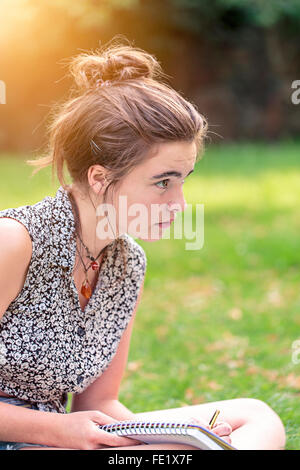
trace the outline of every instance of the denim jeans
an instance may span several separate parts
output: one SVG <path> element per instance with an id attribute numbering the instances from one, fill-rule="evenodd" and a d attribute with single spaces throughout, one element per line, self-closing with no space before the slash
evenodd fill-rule
<path id="1" fill-rule="evenodd" d="M 0 450 L 18 450 L 25 447 L 48 447 L 38 444 L 16 442 L 12 442 L 0 441 Z M 19 399 L 11 397 L 6 397 L 0 396 L 0 402 L 28 408 L 33 409 L 38 409 L 35 405 L 24 400 Z"/>

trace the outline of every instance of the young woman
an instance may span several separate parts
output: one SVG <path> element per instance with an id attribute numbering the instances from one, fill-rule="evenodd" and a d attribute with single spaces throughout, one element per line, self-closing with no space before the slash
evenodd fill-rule
<path id="1" fill-rule="evenodd" d="M 263 402 L 253 399 L 237 399 L 173 409 L 134 414 L 118 401 L 119 389 L 127 358 L 134 319 L 142 293 L 146 266 L 145 252 L 130 234 L 138 235 L 137 207 L 140 211 L 139 225 L 144 227 L 138 238 L 148 241 L 160 240 L 164 230 L 174 220 L 177 211 L 184 211 L 183 181 L 193 170 L 205 136 L 206 123 L 194 106 L 163 81 L 163 73 L 157 60 L 151 55 L 128 44 L 110 44 L 101 50 L 76 56 L 72 61 L 70 69 L 78 88 L 58 110 L 50 127 L 49 151 L 46 157 L 28 162 L 39 169 L 51 164 L 61 184 L 55 197 L 46 197 L 36 204 L 0 211 L 0 396 L 0 449 L 107 449 L 111 447 L 125 449 L 195 449 L 184 445 L 144 445 L 129 438 L 114 436 L 99 429 L 97 425 L 141 417 L 193 419 L 207 426 L 216 407 L 222 411 L 213 431 L 240 449 L 278 449 L 284 446 L 285 438 L 283 426 L 278 416 Z M 66 413 L 66 394 L 72 394 L 72 410 Z M 63 176 L 66 165 L 72 183 L 67 185 Z"/>

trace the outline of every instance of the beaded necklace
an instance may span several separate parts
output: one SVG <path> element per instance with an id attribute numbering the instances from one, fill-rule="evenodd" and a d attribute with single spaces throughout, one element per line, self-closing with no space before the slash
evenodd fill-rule
<path id="1" fill-rule="evenodd" d="M 85 278 L 81 286 L 80 293 L 87 299 L 91 298 L 92 292 L 92 288 L 87 276 L 88 271 L 91 267 L 95 271 L 100 268 L 100 262 L 97 261 L 101 254 L 105 250 L 105 246 L 94 259 L 89 250 L 82 240 L 79 234 L 80 221 L 79 214 L 76 202 L 73 195 L 71 191 L 68 192 L 70 201 L 74 211 L 75 217 L 75 231 L 78 238 L 81 244 L 86 251 L 86 256 L 92 261 L 87 268 L 83 260 L 80 252 L 77 247 L 76 241 L 76 250 L 78 254 L 84 270 Z"/>
<path id="2" fill-rule="evenodd" d="M 77 251 L 83 266 L 85 274 L 85 279 L 82 284 L 81 289 L 81 293 L 84 297 L 88 299 L 91 297 L 92 293 L 92 289 L 88 279 L 87 274 L 88 270 L 91 268 L 95 271 L 99 269 L 101 265 L 97 261 L 97 260 L 103 252 L 105 249 L 105 247 L 100 251 L 96 258 L 95 258 L 91 255 L 89 250 L 84 243 L 81 238 L 79 234 L 77 233 L 78 239 L 79 237 L 80 242 L 85 249 L 87 253 L 86 255 L 91 261 L 91 262 L 88 267 L 85 264 L 83 260 L 80 252 L 76 246 Z"/>

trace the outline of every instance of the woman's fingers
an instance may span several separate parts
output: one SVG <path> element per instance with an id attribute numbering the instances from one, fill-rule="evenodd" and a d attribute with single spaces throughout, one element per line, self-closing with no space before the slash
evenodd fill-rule
<path id="1" fill-rule="evenodd" d="M 99 436 L 101 440 L 100 443 L 111 446 L 115 447 L 120 446 L 126 446 L 137 445 L 141 444 L 141 442 L 132 438 L 120 436 L 115 433 L 108 432 L 101 429 L 101 426 L 107 424 L 112 424 L 118 421 L 110 416 L 98 411 L 92 411 L 91 414 L 91 418 L 97 426 L 98 431 L 100 431 Z"/>
<path id="2" fill-rule="evenodd" d="M 98 429 L 98 443 L 100 444 L 104 444 L 113 447 L 117 447 L 128 446 L 137 445 L 141 444 L 141 442 L 129 437 L 126 437 L 120 436 L 114 433 L 107 432 L 99 428 Z"/>
<path id="3" fill-rule="evenodd" d="M 199 425 L 207 429 L 212 431 L 212 432 L 220 437 L 229 444 L 231 444 L 231 440 L 230 435 L 232 433 L 232 429 L 230 425 L 228 423 L 224 422 L 216 422 L 215 426 L 211 429 L 210 430 L 209 424 L 205 422 L 195 418 L 191 417 L 188 421 L 189 423 Z"/>
<path id="4" fill-rule="evenodd" d="M 229 436 L 232 432 L 232 428 L 228 423 L 224 422 L 217 422 L 211 431 L 221 437 L 225 436 Z"/>

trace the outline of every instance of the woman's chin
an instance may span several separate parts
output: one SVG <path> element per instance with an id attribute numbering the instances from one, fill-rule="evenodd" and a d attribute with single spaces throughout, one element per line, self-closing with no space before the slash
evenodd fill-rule
<path id="1" fill-rule="evenodd" d="M 159 240 L 162 239 L 164 231 L 169 227 L 164 227 L 160 225 L 162 224 L 154 224 L 156 225 L 152 226 L 152 229 L 149 229 L 149 233 L 141 234 L 137 234 L 136 237 L 140 240 L 147 242 L 154 242 Z"/>

